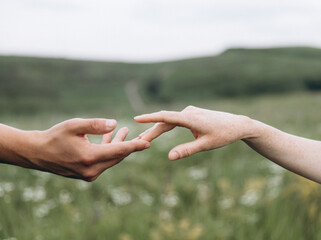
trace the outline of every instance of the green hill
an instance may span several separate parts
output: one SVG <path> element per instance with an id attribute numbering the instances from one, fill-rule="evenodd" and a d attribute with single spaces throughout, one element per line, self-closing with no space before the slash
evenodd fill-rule
<path id="1" fill-rule="evenodd" d="M 317 90 L 321 88 L 321 49 L 304 47 L 290 47 L 288 48 L 254 49 L 230 49 L 217 56 L 206 57 L 167 62 L 138 64 L 134 63 L 102 62 L 24 57 L 0 56 L 0 106 L 2 113 L 36 113 L 40 111 L 55 111 L 64 112 L 87 111 L 91 109 L 105 109 L 129 106 L 132 100 L 129 95 L 132 88 L 137 88 L 141 97 L 146 101 L 162 102 L 191 101 L 200 99 L 243 96 L 258 94 L 296 91 Z"/>

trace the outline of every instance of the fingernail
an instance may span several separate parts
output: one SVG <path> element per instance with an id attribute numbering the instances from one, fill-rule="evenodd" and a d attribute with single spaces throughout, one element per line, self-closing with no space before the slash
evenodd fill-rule
<path id="1" fill-rule="evenodd" d="M 116 124 L 117 123 L 116 120 L 112 119 L 108 119 L 107 121 L 106 119 L 106 125 L 107 129 L 113 128 Z"/>
<path id="2" fill-rule="evenodd" d="M 175 150 L 173 153 L 172 151 L 169 155 L 170 160 L 175 160 L 179 159 L 179 155 Z"/>
<path id="3" fill-rule="evenodd" d="M 135 116 L 134 119 L 142 117 L 144 115 L 137 115 L 139 116 Z"/>

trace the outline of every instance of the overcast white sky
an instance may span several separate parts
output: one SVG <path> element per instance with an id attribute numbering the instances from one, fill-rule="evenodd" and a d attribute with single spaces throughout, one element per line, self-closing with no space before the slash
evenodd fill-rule
<path id="1" fill-rule="evenodd" d="M 89 59 L 131 61 L 156 61 L 216 54 L 230 47 L 262 47 L 296 45 L 304 45 L 321 47 L 321 0 L 315 0 L 116 0 L 112 1 L 102 0 L 0 0 L 0 54 L 29 55 Z"/>

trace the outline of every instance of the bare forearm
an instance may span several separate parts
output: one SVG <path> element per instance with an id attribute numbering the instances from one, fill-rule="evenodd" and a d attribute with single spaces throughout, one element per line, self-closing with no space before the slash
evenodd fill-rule
<path id="1" fill-rule="evenodd" d="M 0 163 L 4 163 L 26 167 L 31 167 L 32 164 L 29 161 L 27 157 L 32 150 L 31 141 L 32 136 L 37 132 L 32 132 L 24 131 L 1 124 L 0 125 Z"/>
<path id="2" fill-rule="evenodd" d="M 262 155 L 280 165 L 296 173 L 315 181 L 321 183 L 321 142 L 300 137 L 288 134 L 258 121 L 252 120 L 251 129 L 252 127 L 253 137 L 243 139 L 249 146 Z"/>

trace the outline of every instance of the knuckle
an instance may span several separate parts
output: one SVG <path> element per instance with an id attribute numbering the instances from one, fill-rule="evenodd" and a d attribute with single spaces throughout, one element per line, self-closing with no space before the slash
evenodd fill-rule
<path id="1" fill-rule="evenodd" d="M 168 113 L 169 112 L 165 110 L 161 110 L 160 112 L 160 116 L 163 118 L 165 118 Z"/>
<path id="2" fill-rule="evenodd" d="M 73 128 L 75 123 L 81 120 L 81 118 L 75 118 L 68 120 L 63 123 L 63 125 L 64 129 L 71 129 Z"/>
<path id="3" fill-rule="evenodd" d="M 98 176 L 97 177 L 98 173 L 96 170 L 93 170 L 89 168 L 88 168 L 84 171 L 83 171 L 81 175 L 82 179 L 84 179 L 86 181 L 91 181 L 95 180 Z"/>
<path id="4" fill-rule="evenodd" d="M 187 106 L 184 110 L 190 111 L 191 110 L 195 110 L 196 108 L 196 107 L 192 105 L 188 105 L 190 106 Z"/>
<path id="5" fill-rule="evenodd" d="M 95 130 L 99 130 L 100 128 L 100 121 L 96 120 L 92 120 L 91 119 L 90 124 L 91 129 Z"/>
<path id="6" fill-rule="evenodd" d="M 83 154 L 83 156 L 79 158 L 81 159 L 80 162 L 84 164 L 82 165 L 89 166 L 93 165 L 93 163 L 94 163 L 96 159 L 92 156 L 88 154 Z"/>
<path id="7" fill-rule="evenodd" d="M 115 156 L 118 158 L 124 158 L 127 154 L 128 156 L 128 151 L 125 149 L 119 149 L 118 151 L 117 149 Z"/>
<path id="8" fill-rule="evenodd" d="M 192 155 L 192 152 L 190 148 L 184 148 L 183 150 L 183 154 L 186 158 L 187 157 Z"/>
<path id="9" fill-rule="evenodd" d="M 80 121 L 84 119 L 81 118 L 74 118 L 69 121 Z"/>
<path id="10" fill-rule="evenodd" d="M 81 121 L 84 119 L 80 118 L 74 118 L 69 120 L 68 119 L 67 123 L 71 124 L 75 124 L 73 123 Z"/>

